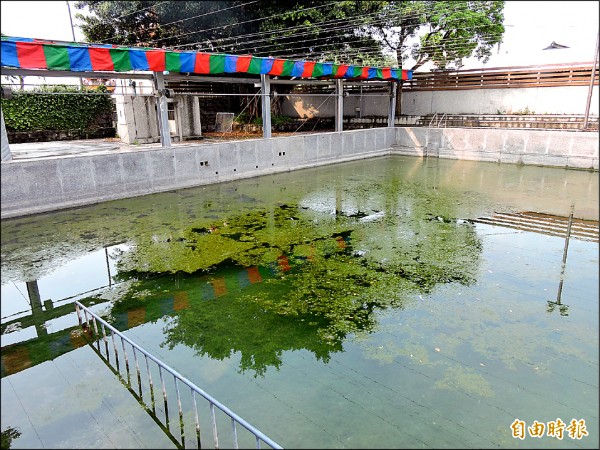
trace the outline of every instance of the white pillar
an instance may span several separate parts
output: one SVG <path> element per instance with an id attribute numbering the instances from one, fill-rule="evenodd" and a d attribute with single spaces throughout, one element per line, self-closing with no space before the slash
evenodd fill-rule
<path id="1" fill-rule="evenodd" d="M 161 72 L 153 72 L 155 85 L 158 95 L 159 108 L 157 110 L 159 117 L 160 131 L 160 139 L 162 147 L 171 147 L 171 140 L 168 122 L 168 115 L 167 98 L 165 94 L 164 74 Z"/>
<path id="2" fill-rule="evenodd" d="M 262 93 L 261 98 L 262 112 L 263 134 L 263 138 L 271 138 L 271 108 L 270 85 L 270 75 L 261 74 L 261 89 Z"/>
<path id="3" fill-rule="evenodd" d="M 191 133 L 196 137 L 202 137 L 201 124 L 200 97 L 193 97 L 193 119 L 194 129 Z"/>
<path id="4" fill-rule="evenodd" d="M 394 127 L 395 117 L 396 101 L 397 83 L 392 81 L 390 83 L 390 98 L 388 114 L 388 127 Z"/>
<path id="5" fill-rule="evenodd" d="M 336 79 L 336 95 L 337 97 L 335 115 L 335 132 L 343 131 L 343 86 L 342 79 Z"/>
<path id="6" fill-rule="evenodd" d="M 0 108 L 1 128 L 1 161 L 8 161 L 12 160 L 12 155 L 10 149 L 9 143 L 5 126 L 5 123 L 2 111 Z"/>

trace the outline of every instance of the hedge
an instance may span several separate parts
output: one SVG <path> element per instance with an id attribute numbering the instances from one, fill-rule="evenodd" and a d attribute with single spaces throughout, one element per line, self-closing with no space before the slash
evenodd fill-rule
<path id="1" fill-rule="evenodd" d="M 105 85 L 93 88 L 84 88 L 82 92 L 76 87 L 58 85 L 56 86 L 46 86 L 29 91 L 13 90 L 11 99 L 2 98 L 1 103 L 6 127 L 8 131 L 68 130 L 92 128 L 97 118 L 113 111 L 114 105 L 110 96 L 106 95 L 107 91 Z"/>

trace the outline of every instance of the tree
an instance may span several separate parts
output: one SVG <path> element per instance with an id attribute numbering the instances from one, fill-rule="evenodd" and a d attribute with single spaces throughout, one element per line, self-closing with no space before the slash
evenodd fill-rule
<path id="1" fill-rule="evenodd" d="M 415 70 L 430 61 L 438 68 L 445 69 L 451 66 L 461 68 L 463 58 L 474 56 L 486 62 L 494 45 L 501 43 L 504 31 L 503 20 L 504 1 L 393 1 L 388 3 L 381 10 L 381 23 L 365 27 L 365 32 L 381 40 L 389 50 L 395 52 L 398 62 L 405 62 L 410 56 L 417 62 L 407 69 Z"/>
<path id="2" fill-rule="evenodd" d="M 243 1 L 178 2 L 174 1 L 81 1 L 75 5 L 79 10 L 87 6 L 93 15 L 76 14 L 85 23 L 81 26 L 87 41 L 156 47 L 169 47 L 235 54 L 252 54 L 258 56 L 277 56 L 286 58 L 378 65 L 400 65 L 412 57 L 416 63 L 408 70 L 415 70 L 430 61 L 438 68 L 461 67 L 463 58 L 474 56 L 485 61 L 490 56 L 493 46 L 500 43 L 504 32 L 503 19 L 504 1 L 360 1 L 348 0 L 328 3 L 318 0 L 300 0 L 285 2 L 275 2 L 268 0 Z"/>
<path id="3" fill-rule="evenodd" d="M 493 46 L 502 42 L 504 1 L 435 1 L 411 0 L 389 1 L 364 1 L 348 0 L 326 3 L 321 0 L 299 0 L 284 2 L 274 2 L 270 0 L 255 0 L 244 3 L 237 1 L 183 2 L 163 1 L 105 1 L 77 2 L 76 8 L 87 6 L 96 16 L 76 16 L 85 22 L 82 28 L 87 40 L 132 45 L 168 47 L 234 54 L 248 54 L 351 64 L 383 66 L 398 66 L 415 71 L 429 61 L 438 69 L 460 68 L 464 58 L 474 56 L 485 62 L 490 57 Z M 401 89 L 397 93 L 397 113 L 401 113 Z M 415 62 L 410 68 L 405 65 L 412 56 Z"/>
<path id="4" fill-rule="evenodd" d="M 251 5 L 258 1 L 213 1 L 191 2 L 167 1 L 80 1 L 75 5 L 78 10 L 87 6 L 92 15 L 77 14 L 77 18 L 83 21 L 82 30 L 88 42 L 98 42 L 151 47 L 185 47 L 215 52 L 224 50 L 212 45 L 215 40 L 233 37 L 247 33 L 258 31 L 259 25 L 256 20 L 261 12 Z M 231 45 L 234 46 L 240 43 L 234 40 Z"/>

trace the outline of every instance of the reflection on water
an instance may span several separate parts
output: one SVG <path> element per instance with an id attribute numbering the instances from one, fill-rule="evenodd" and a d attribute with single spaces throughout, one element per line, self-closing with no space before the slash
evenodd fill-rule
<path id="1" fill-rule="evenodd" d="M 389 157 L 106 203 L 96 206 L 2 222 L 2 377 L 10 376 L 85 344 L 77 330 L 72 301 L 79 299 L 163 360 L 286 447 L 459 447 L 518 446 L 508 427 L 518 417 L 524 420 L 586 419 L 590 434 L 582 444 L 598 444 L 598 273 L 597 240 L 572 240 L 562 294 L 569 315 L 550 310 L 560 278 L 564 241 L 558 234 L 525 231 L 477 219 L 527 211 L 566 217 L 573 203 L 575 218 L 598 221 L 598 173 L 458 161 Z M 577 440 L 532 439 L 527 443 L 543 447 L 578 446 Z"/>

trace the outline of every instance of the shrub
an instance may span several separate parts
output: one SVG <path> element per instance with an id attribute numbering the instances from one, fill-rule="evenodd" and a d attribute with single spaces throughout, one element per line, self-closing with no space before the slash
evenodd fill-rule
<path id="1" fill-rule="evenodd" d="M 13 90 L 11 99 L 2 98 L 1 103 L 7 130 L 14 131 L 61 130 L 86 129 L 90 128 L 98 117 L 111 112 L 115 108 L 109 95 L 100 95 L 108 92 L 105 86 L 101 86 L 94 88 L 85 88 L 82 92 L 76 87 L 61 85 L 53 86 L 45 86 L 29 91 Z"/>

